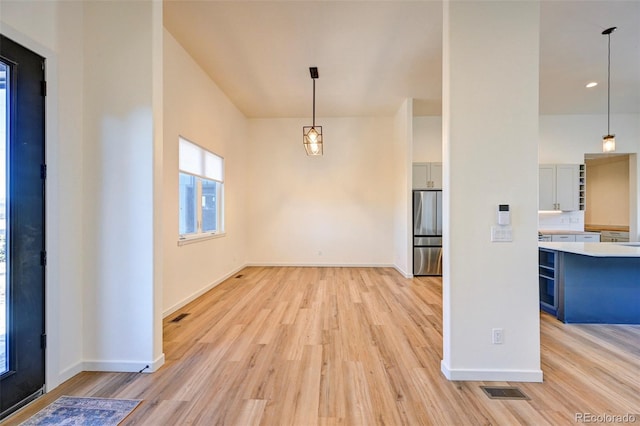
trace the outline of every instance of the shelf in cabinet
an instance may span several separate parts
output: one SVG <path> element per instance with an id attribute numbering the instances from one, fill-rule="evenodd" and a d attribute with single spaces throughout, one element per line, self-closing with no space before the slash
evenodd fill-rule
<path id="1" fill-rule="evenodd" d="M 555 268 L 552 266 L 548 266 L 540 264 L 539 267 L 539 275 L 549 277 L 553 279 L 555 275 Z"/>

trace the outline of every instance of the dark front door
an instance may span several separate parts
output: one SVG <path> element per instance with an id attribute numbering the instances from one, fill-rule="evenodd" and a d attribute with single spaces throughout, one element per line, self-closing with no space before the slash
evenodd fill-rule
<path id="1" fill-rule="evenodd" d="M 45 115 L 44 58 L 21 46 L 4 36 L 0 36 L 0 418 L 5 417 L 42 393 L 44 384 L 44 353 L 46 340 L 44 332 L 44 271 L 46 260 L 44 234 L 44 180 L 46 176 L 44 134 Z"/>

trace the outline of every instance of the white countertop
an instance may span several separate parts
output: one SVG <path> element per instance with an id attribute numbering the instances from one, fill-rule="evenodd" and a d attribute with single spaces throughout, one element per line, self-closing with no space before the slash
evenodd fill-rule
<path id="1" fill-rule="evenodd" d="M 548 235 L 597 235 L 601 233 L 599 232 L 587 231 L 565 230 L 538 230 L 539 234 Z"/>
<path id="2" fill-rule="evenodd" d="M 582 242 L 539 242 L 539 247 L 559 251 L 582 255 L 597 257 L 636 257 L 640 258 L 640 243 L 604 243 Z"/>

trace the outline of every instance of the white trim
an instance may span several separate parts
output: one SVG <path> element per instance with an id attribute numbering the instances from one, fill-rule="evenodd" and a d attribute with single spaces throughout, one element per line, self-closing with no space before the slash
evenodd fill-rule
<path id="1" fill-rule="evenodd" d="M 410 279 L 414 278 L 413 274 L 411 273 L 405 272 L 402 268 L 395 264 L 394 263 L 393 267 L 397 272 L 404 276 L 404 278 Z"/>
<path id="2" fill-rule="evenodd" d="M 182 237 L 177 241 L 177 245 L 180 246 L 186 245 L 206 240 L 224 237 L 226 236 L 226 232 L 222 232 L 218 233 L 214 232 L 212 233 L 190 234 Z"/>
<path id="3" fill-rule="evenodd" d="M 78 362 L 73 365 L 63 370 L 56 375 L 55 380 L 52 379 L 51 382 L 55 383 L 55 386 L 50 387 L 49 384 L 44 385 L 47 393 L 54 389 L 57 385 L 65 382 L 78 374 L 82 372 L 84 367 L 82 362 Z M 55 372 L 51 372 L 52 375 L 56 374 Z"/>
<path id="4" fill-rule="evenodd" d="M 179 175 L 179 181 L 182 176 L 189 176 L 194 179 L 195 188 L 196 192 L 194 201 L 194 205 L 196 209 L 196 229 L 191 233 L 179 234 L 179 240 L 194 239 L 205 237 L 209 237 L 214 234 L 224 234 L 224 182 L 212 180 L 195 174 L 190 174 L 180 170 Z M 206 182 L 212 182 L 216 183 L 215 188 L 216 200 L 215 204 L 216 216 L 216 223 L 215 230 L 203 230 L 204 223 L 203 220 L 203 206 L 201 201 L 203 200 L 203 184 Z M 180 198 L 182 201 L 182 183 L 179 183 Z M 182 223 L 182 217 L 179 221 Z"/>
<path id="5" fill-rule="evenodd" d="M 165 362 L 165 357 L 164 353 L 160 353 L 162 354 L 156 358 L 150 365 L 150 366 L 151 367 L 143 372 L 149 373 L 156 372 L 159 368 L 163 366 Z"/>
<path id="6" fill-rule="evenodd" d="M 179 302 L 167 309 L 163 313 L 163 318 L 165 318 L 199 297 L 210 290 L 231 277 L 236 274 L 243 269 L 249 265 L 245 264 L 233 270 L 227 274 L 196 292 Z"/>
<path id="7" fill-rule="evenodd" d="M 83 371 L 119 372 L 140 372 L 149 373 L 157 371 L 164 363 L 165 358 L 163 353 L 156 359 L 152 361 L 128 361 L 124 360 L 116 361 L 105 361 L 95 360 L 85 361 L 83 364 Z"/>
<path id="8" fill-rule="evenodd" d="M 543 374 L 542 370 L 500 370 L 478 369 L 450 369 L 445 363 L 443 359 L 441 362 L 441 371 L 449 381 L 482 381 L 513 382 L 543 382 Z"/>

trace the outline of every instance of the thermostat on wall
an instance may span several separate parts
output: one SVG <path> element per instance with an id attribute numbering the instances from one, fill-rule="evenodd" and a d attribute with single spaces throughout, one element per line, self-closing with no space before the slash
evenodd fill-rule
<path id="1" fill-rule="evenodd" d="M 509 205 L 505 204 L 500 204 L 498 207 L 498 224 L 501 225 L 509 225 L 510 223 L 510 209 Z"/>

